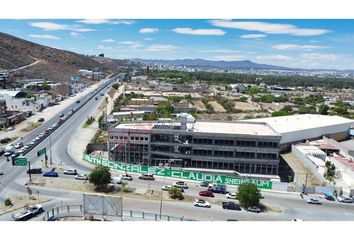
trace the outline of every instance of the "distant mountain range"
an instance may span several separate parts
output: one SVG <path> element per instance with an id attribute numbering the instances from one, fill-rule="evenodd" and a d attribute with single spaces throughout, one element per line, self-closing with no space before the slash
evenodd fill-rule
<path id="1" fill-rule="evenodd" d="M 232 70 L 252 70 L 250 69 L 259 70 L 297 70 L 297 69 L 279 66 L 263 64 L 255 63 L 248 60 L 238 61 L 216 61 L 201 59 L 188 59 L 166 60 L 140 59 L 132 59 L 134 61 L 146 64 L 168 65 L 181 66 L 185 66 L 199 68 L 214 68 Z"/>

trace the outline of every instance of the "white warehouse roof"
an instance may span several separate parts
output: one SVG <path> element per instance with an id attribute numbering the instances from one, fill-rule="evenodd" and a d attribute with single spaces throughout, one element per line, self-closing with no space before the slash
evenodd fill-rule
<path id="1" fill-rule="evenodd" d="M 264 118 L 245 120 L 244 121 L 258 122 L 262 122 L 266 123 L 277 132 L 282 135 L 281 143 L 294 142 L 309 139 L 321 137 L 323 135 L 336 133 L 348 131 L 350 127 L 354 126 L 354 121 L 343 117 L 337 116 L 333 116 L 313 114 L 303 114 L 301 115 L 297 115 L 277 117 Z"/>

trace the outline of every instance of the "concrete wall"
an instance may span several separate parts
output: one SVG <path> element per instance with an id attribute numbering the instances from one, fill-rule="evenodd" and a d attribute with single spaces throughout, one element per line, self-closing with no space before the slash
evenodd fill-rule
<path id="1" fill-rule="evenodd" d="M 327 182 L 323 175 L 323 170 L 319 169 L 319 167 L 312 162 L 308 157 L 295 146 L 297 145 L 292 145 L 292 153 L 302 162 L 304 166 L 314 174 L 318 179 L 322 181 Z"/>

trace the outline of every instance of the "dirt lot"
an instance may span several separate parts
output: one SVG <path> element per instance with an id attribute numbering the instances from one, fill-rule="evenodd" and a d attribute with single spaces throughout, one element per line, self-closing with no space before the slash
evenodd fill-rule
<path id="1" fill-rule="evenodd" d="M 224 121 L 233 121 L 246 119 L 259 118 L 269 117 L 271 115 L 268 113 L 224 113 L 222 114 L 218 113 L 210 114 L 204 113 L 206 114 L 198 114 L 198 119 L 201 120 L 205 120 Z"/>
<path id="2" fill-rule="evenodd" d="M 8 197 L 10 198 L 13 205 L 11 206 L 4 206 L 4 204 L 3 203 L 0 209 L 0 215 L 17 210 L 23 208 L 27 205 L 37 204 L 46 202 L 51 200 L 51 199 L 43 197 L 40 196 L 40 192 L 39 191 L 39 195 L 35 192 L 32 192 L 32 196 L 30 197 L 27 195 L 15 195 Z"/>
<path id="3" fill-rule="evenodd" d="M 253 104 L 246 102 L 235 101 L 235 108 L 243 111 L 253 111 L 258 110 L 261 108 L 255 104 Z"/>
<path id="4" fill-rule="evenodd" d="M 213 108 L 215 112 L 223 113 L 226 112 L 226 111 L 223 106 L 218 103 L 215 101 L 210 101 L 209 103 Z"/>
<path id="5" fill-rule="evenodd" d="M 198 100 L 194 101 L 193 102 L 194 106 L 196 107 L 197 111 L 201 111 L 200 112 L 206 111 L 205 105 L 204 105 L 202 101 Z"/>

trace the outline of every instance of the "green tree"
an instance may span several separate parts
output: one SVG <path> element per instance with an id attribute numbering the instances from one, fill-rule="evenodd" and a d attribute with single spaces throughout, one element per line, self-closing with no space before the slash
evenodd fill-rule
<path id="1" fill-rule="evenodd" d="M 319 111 L 318 112 L 322 115 L 328 115 L 329 107 L 328 105 L 322 104 L 319 106 Z"/>
<path id="2" fill-rule="evenodd" d="M 89 175 L 89 182 L 94 184 L 97 188 L 105 188 L 111 181 L 111 174 L 109 168 L 105 166 L 96 166 L 91 172 Z"/>
<path id="3" fill-rule="evenodd" d="M 238 188 L 238 193 L 237 191 L 236 197 L 239 201 L 241 205 L 242 206 L 246 208 L 247 208 L 254 205 L 258 205 L 262 196 L 261 192 L 260 191 L 256 186 L 256 185 L 252 183 L 246 182 L 247 183 L 242 183 Z"/>

